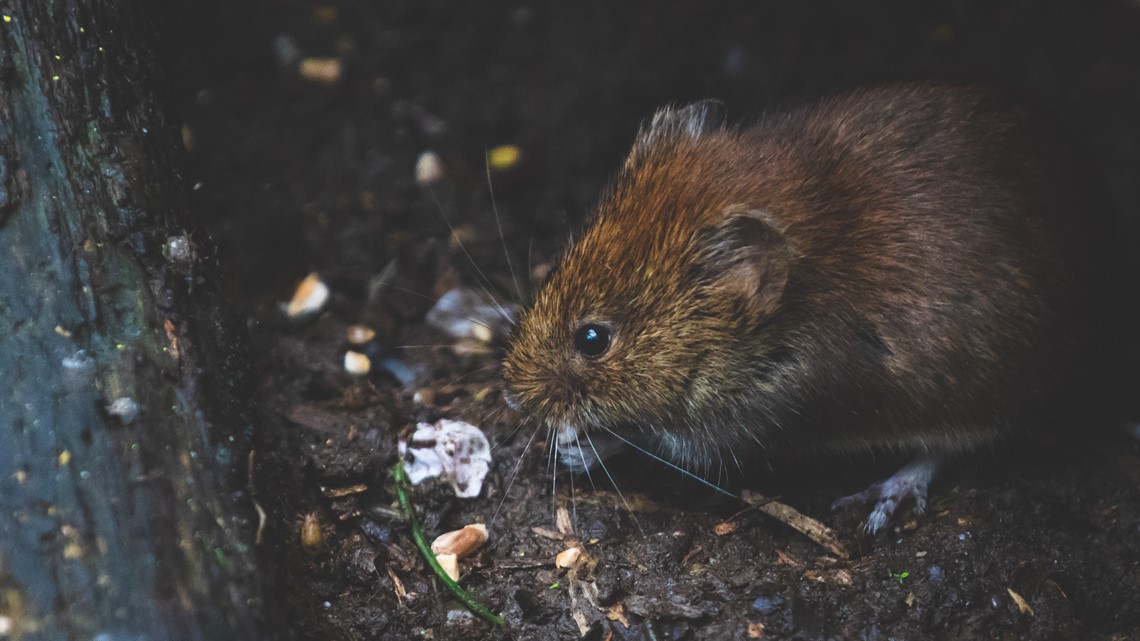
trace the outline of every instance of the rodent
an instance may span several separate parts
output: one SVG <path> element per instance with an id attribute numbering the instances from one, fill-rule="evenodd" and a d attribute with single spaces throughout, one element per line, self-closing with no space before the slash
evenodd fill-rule
<path id="1" fill-rule="evenodd" d="M 1068 199 L 1028 113 L 976 87 L 921 82 L 852 91 L 799 109 L 767 115 L 747 127 L 725 126 L 710 102 L 660 110 L 640 131 L 631 151 L 579 240 L 572 244 L 514 330 L 502 367 L 508 403 L 552 428 L 563 449 L 575 450 L 579 465 L 593 465 L 592 443 L 613 435 L 696 474 L 793 454 L 891 451 L 919 457 L 903 473 L 857 498 L 879 503 L 866 525 L 871 531 L 883 526 L 901 499 L 913 495 L 921 509 L 937 461 L 991 442 L 1044 412 L 1057 386 L 1057 348 L 1074 281 L 1058 226 Z"/>

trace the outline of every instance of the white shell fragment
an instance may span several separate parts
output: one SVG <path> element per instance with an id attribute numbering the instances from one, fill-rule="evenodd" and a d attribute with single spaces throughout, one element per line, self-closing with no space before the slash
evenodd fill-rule
<path id="1" fill-rule="evenodd" d="M 138 404 L 131 397 L 121 397 L 116 399 L 106 408 L 108 413 L 119 418 L 124 424 L 130 424 L 137 416 L 139 412 Z"/>
<path id="2" fill-rule="evenodd" d="M 432 552 L 437 555 L 452 554 L 461 559 L 469 555 L 483 545 L 488 539 L 488 532 L 484 524 L 478 523 L 464 526 L 463 528 L 445 533 L 437 537 L 431 544 Z"/>
<path id="3" fill-rule="evenodd" d="M 316 272 L 310 274 L 298 284 L 292 299 L 287 305 L 286 314 L 291 318 L 306 316 L 317 312 L 322 308 L 329 298 L 329 289 L 321 280 Z"/>
<path id="4" fill-rule="evenodd" d="M 399 445 L 401 454 L 405 461 L 405 471 L 411 483 L 417 484 L 428 478 L 440 477 L 449 482 L 458 497 L 469 498 L 478 496 L 481 491 L 483 481 L 491 467 L 491 449 L 486 437 L 478 427 L 461 421 L 442 419 L 435 424 L 420 423 L 408 441 Z"/>
<path id="5" fill-rule="evenodd" d="M 426 316 L 427 323 L 457 339 L 473 339 L 483 342 L 489 342 L 497 331 L 504 330 L 512 323 L 515 314 L 513 305 L 497 305 L 487 303 L 479 293 L 465 288 L 457 288 L 448 291 L 439 299 Z"/>
<path id="6" fill-rule="evenodd" d="M 344 369 L 349 373 L 358 376 L 362 376 L 368 374 L 371 369 L 371 360 L 367 355 L 353 351 L 346 351 L 344 359 Z"/>
<path id="7" fill-rule="evenodd" d="M 432 184 L 440 180 L 444 174 L 444 170 L 442 161 L 437 153 L 430 151 L 424 151 L 418 158 L 415 167 L 415 179 L 418 185 L 425 186 Z"/>

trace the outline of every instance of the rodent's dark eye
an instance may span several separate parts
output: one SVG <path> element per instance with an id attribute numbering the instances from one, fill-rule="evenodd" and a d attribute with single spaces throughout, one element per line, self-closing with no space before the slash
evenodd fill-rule
<path id="1" fill-rule="evenodd" d="M 604 326 L 593 324 L 588 324 L 579 328 L 574 334 L 574 345 L 578 352 L 587 357 L 592 358 L 600 356 L 608 349 L 611 341 L 611 331 Z"/>

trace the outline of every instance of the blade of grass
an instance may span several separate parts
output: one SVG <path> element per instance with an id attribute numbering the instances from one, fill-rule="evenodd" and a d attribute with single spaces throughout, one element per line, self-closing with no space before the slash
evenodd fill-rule
<path id="1" fill-rule="evenodd" d="M 392 470 L 399 503 L 411 527 L 412 536 L 415 544 L 428 564 L 439 579 L 460 602 L 477 615 L 496 625 L 503 625 L 504 621 L 502 617 L 492 612 L 472 595 L 450 578 L 440 565 L 426 540 L 424 533 L 408 493 L 408 482 L 401 459 Z"/>

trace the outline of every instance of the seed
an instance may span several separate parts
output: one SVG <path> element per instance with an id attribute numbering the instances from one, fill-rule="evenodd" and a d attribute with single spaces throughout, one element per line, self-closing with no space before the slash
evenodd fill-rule
<path id="1" fill-rule="evenodd" d="M 485 543 L 488 539 L 488 533 L 485 524 L 471 524 L 460 529 L 442 534 L 432 542 L 432 550 L 437 556 L 449 554 L 454 554 L 458 558 L 466 557 Z"/>
<path id="2" fill-rule="evenodd" d="M 574 568 L 579 559 L 582 551 L 580 547 L 575 546 L 566 549 L 559 553 L 555 560 L 556 567 L 564 569 Z"/>
<path id="3" fill-rule="evenodd" d="M 286 308 L 286 314 L 292 318 L 308 315 L 319 311 L 327 301 L 329 296 L 329 289 L 321 280 L 316 272 L 310 274 L 298 284 L 292 299 Z"/>
<path id="4" fill-rule="evenodd" d="M 315 555 L 319 553 L 322 545 L 323 536 L 320 521 L 316 512 L 310 512 L 303 519 L 300 531 L 300 536 L 303 549 L 310 555 Z"/>
<path id="5" fill-rule="evenodd" d="M 344 367 L 347 372 L 351 374 L 360 376 L 368 374 L 371 368 L 371 361 L 367 355 L 358 352 L 350 351 L 346 351 L 344 359 Z"/>

